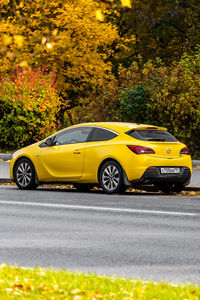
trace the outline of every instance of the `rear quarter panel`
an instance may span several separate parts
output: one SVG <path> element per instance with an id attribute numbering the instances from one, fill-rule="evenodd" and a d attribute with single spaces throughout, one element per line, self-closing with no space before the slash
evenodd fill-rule
<path id="1" fill-rule="evenodd" d="M 84 182 L 91 182 L 98 183 L 98 171 L 99 167 L 104 160 L 109 159 L 113 159 L 119 162 L 122 167 L 126 173 L 127 177 L 129 181 L 134 181 L 140 179 L 147 168 L 153 166 L 182 166 L 189 167 L 192 173 L 192 163 L 190 155 L 175 155 L 175 157 L 169 156 L 169 158 L 160 156 L 145 154 L 138 155 L 131 151 L 126 145 L 139 145 L 149 147 L 154 146 L 148 142 L 135 140 L 135 139 L 127 137 L 127 135 L 121 135 L 116 138 L 112 140 L 108 141 L 98 142 L 89 142 L 86 147 L 84 164 L 82 180 Z M 186 145 L 179 143 L 178 148 L 182 148 Z"/>
<path id="2" fill-rule="evenodd" d="M 109 141 L 95 142 L 91 142 L 87 143 L 85 154 L 83 173 L 82 180 L 84 182 L 92 182 L 97 183 L 98 181 L 98 173 L 99 167 L 104 160 L 109 159 L 113 159 L 119 162 L 122 167 L 125 171 L 127 170 L 127 166 L 131 163 L 133 165 L 137 162 L 136 158 L 134 156 L 131 152 L 127 147 L 125 142 L 120 140 L 120 138 L 117 138 Z"/>

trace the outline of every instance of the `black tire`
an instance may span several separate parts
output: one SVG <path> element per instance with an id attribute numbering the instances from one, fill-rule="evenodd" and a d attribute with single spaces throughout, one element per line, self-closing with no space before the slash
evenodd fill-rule
<path id="1" fill-rule="evenodd" d="M 99 182 L 104 192 L 108 194 L 121 193 L 123 193 L 126 189 L 125 185 L 123 183 L 123 171 L 121 167 L 117 162 L 113 161 L 109 161 L 105 163 L 101 168 L 99 176 Z"/>
<path id="2" fill-rule="evenodd" d="M 18 187 L 18 188 L 26 190 L 27 189 L 34 189 L 38 186 L 35 182 L 35 171 L 34 167 L 32 163 L 29 159 L 25 158 L 21 158 L 23 159 L 18 160 L 15 166 L 14 171 L 14 180 Z"/>
<path id="3" fill-rule="evenodd" d="M 92 184 L 81 184 L 75 183 L 73 184 L 76 189 L 80 192 L 87 192 L 93 188 L 95 186 Z"/>

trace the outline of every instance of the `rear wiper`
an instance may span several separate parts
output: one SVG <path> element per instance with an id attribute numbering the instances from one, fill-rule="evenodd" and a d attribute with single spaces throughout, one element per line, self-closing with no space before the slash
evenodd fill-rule
<path id="1" fill-rule="evenodd" d="M 165 139 L 159 138 L 152 138 L 148 139 L 148 141 L 165 141 Z"/>

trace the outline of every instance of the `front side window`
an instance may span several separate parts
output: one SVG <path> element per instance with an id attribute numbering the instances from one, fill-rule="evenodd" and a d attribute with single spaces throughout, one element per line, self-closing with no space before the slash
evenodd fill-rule
<path id="1" fill-rule="evenodd" d="M 91 133 L 92 128 L 88 127 L 78 127 L 80 128 L 75 128 L 69 129 L 61 133 L 60 133 L 54 137 L 53 144 L 56 145 L 74 144 L 77 143 L 83 143 L 87 141 L 90 131 Z"/>
<path id="2" fill-rule="evenodd" d="M 176 138 L 168 132 L 163 130 L 150 130 L 147 129 L 143 130 L 132 130 L 125 133 L 132 137 L 139 140 L 148 141 L 152 141 L 169 142 L 178 142 Z"/>
<path id="3" fill-rule="evenodd" d="M 117 135 L 117 133 L 115 133 L 112 131 L 106 129 L 100 128 L 94 128 L 94 130 L 91 136 L 89 141 L 91 142 L 96 141 L 105 141 L 115 138 Z"/>

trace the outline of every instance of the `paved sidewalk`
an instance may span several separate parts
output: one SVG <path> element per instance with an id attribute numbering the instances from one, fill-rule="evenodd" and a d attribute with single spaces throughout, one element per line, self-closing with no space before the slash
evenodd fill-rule
<path id="1" fill-rule="evenodd" d="M 0 161 L 0 182 L 4 182 L 2 181 L 6 179 L 7 180 L 11 179 L 10 178 L 9 169 L 9 164 L 8 162 Z"/>
<path id="2" fill-rule="evenodd" d="M 200 190 L 200 168 L 193 168 L 192 176 L 190 184 L 186 187 L 190 188 L 199 188 Z"/>
<path id="3" fill-rule="evenodd" d="M 0 153 L 0 158 L 2 161 L 0 161 L 0 182 L 2 183 L 11 182 L 10 178 L 9 169 L 9 160 L 11 159 L 12 155 L 4 155 L 4 159 L 3 161 L 3 154 L 2 156 Z M 200 168 L 193 168 L 193 172 L 190 184 L 186 187 L 189 189 L 195 189 L 193 190 L 199 189 L 200 191 Z M 193 161 L 193 166 L 200 166 L 200 161 Z M 8 162 L 4 161 L 5 160 L 8 160 L 6 161 Z"/>

